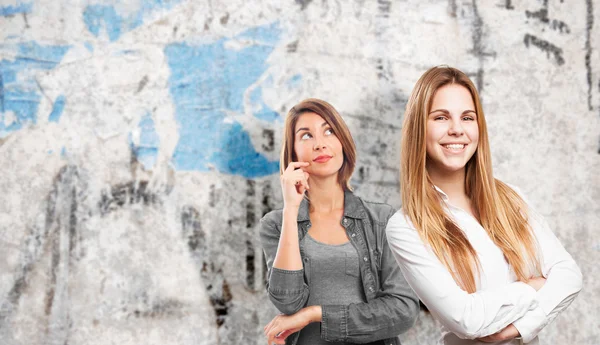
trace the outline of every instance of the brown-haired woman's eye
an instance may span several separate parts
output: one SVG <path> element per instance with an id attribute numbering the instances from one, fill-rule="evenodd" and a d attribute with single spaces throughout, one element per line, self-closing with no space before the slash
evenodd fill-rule
<path id="1" fill-rule="evenodd" d="M 304 140 L 312 138 L 312 135 L 310 133 L 306 132 L 305 133 L 301 135 L 301 140 Z"/>

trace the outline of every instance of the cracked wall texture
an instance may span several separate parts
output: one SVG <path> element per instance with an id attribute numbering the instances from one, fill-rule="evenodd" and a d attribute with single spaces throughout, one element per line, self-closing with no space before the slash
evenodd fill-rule
<path id="1" fill-rule="evenodd" d="M 278 158 L 283 117 L 291 106 L 306 97 L 321 97 L 336 106 L 350 126 L 358 146 L 358 165 L 352 182 L 358 195 L 398 207 L 399 136 L 405 103 L 417 78 L 431 65 L 448 64 L 466 71 L 479 87 L 488 121 L 496 176 L 521 188 L 550 224 L 584 272 L 584 288 L 576 302 L 540 335 L 547 344 L 600 344 L 599 298 L 600 220 L 600 0 L 348 1 L 312 0 L 274 1 L 133 0 L 39 1 L 1 0 L 0 5 L 0 255 L 0 344 L 265 344 L 261 328 L 276 314 L 264 292 L 264 262 L 257 234 L 259 217 L 282 203 L 278 179 Z M 439 333 L 430 315 L 423 311 L 417 325 L 401 337 L 404 344 L 433 344 Z"/>

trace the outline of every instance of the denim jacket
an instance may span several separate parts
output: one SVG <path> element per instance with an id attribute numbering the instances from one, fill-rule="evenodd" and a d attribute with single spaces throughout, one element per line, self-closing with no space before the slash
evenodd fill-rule
<path id="1" fill-rule="evenodd" d="M 370 343 L 383 340 L 385 345 L 400 344 L 398 335 L 406 331 L 415 323 L 419 310 L 418 299 L 406 281 L 388 246 L 385 230 L 388 220 L 396 211 L 388 204 L 366 202 L 349 191 L 345 191 L 344 214 L 340 224 L 346 229 L 348 237 L 358 253 L 360 274 L 367 302 L 344 305 L 322 305 L 321 339 L 332 342 Z M 272 267 L 278 246 L 282 223 L 282 210 L 275 210 L 265 215 L 260 221 L 260 237 L 268 268 L 267 283 L 267 291 L 271 301 L 280 312 L 288 315 L 293 314 L 306 306 L 309 297 L 310 265 L 300 245 L 300 251 L 304 268 L 296 271 L 283 270 Z M 298 218 L 298 235 L 300 240 L 304 237 L 311 226 L 308 201 L 304 199 L 299 207 Z M 294 333 L 286 339 L 286 344 L 296 345 L 300 333 Z"/>

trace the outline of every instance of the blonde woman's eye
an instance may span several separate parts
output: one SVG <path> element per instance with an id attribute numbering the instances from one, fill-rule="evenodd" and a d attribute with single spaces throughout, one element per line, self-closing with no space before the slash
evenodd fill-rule
<path id="1" fill-rule="evenodd" d="M 304 133 L 301 137 L 302 140 L 310 139 L 312 136 L 311 137 L 310 133 Z"/>
<path id="2" fill-rule="evenodd" d="M 330 128 L 329 130 L 328 128 L 325 132 L 326 135 L 329 135 L 333 134 L 333 130 Z"/>
<path id="3" fill-rule="evenodd" d="M 447 118 L 444 116 L 438 116 L 433 119 L 437 121 L 441 120 L 445 120 Z"/>
<path id="4" fill-rule="evenodd" d="M 467 116 L 463 118 L 464 120 L 469 121 L 474 121 L 474 117 L 470 116 Z"/>

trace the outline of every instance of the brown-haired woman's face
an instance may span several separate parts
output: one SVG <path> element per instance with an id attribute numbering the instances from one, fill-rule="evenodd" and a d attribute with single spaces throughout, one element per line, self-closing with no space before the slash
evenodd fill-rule
<path id="1" fill-rule="evenodd" d="M 343 153 L 342 144 L 328 123 L 319 115 L 315 113 L 309 112 L 299 116 L 294 129 L 294 150 L 297 161 L 305 162 L 309 162 L 310 166 L 302 169 L 312 175 L 324 177 L 336 174 L 340 169 L 343 163 Z"/>
<path id="2" fill-rule="evenodd" d="M 434 96 L 430 112 L 427 119 L 426 132 L 426 149 L 429 162 L 427 167 L 430 174 L 443 174 L 457 171 L 464 168 L 475 152 L 478 145 L 479 133 L 476 110 L 471 94 L 468 89 L 461 85 L 455 84 L 449 84 L 438 89 Z"/>

